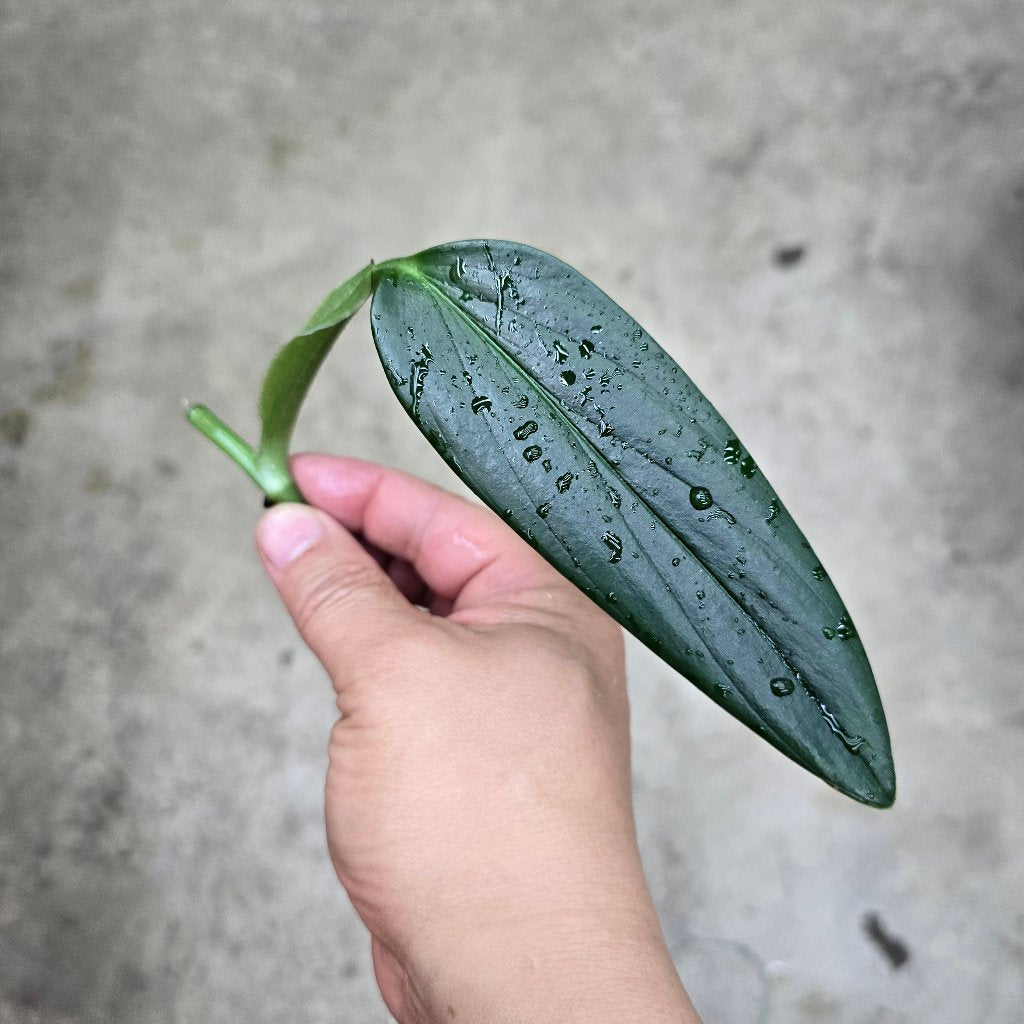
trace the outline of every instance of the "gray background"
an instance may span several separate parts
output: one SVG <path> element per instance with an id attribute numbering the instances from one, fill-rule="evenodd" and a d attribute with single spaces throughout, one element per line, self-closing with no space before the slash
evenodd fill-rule
<path id="1" fill-rule="evenodd" d="M 901 792 L 892 812 L 862 809 L 795 768 L 636 646 L 631 649 L 638 824 L 650 881 L 684 977 L 709 1023 L 875 1024 L 1017 1022 L 1024 997 L 1024 696 L 1022 690 L 1024 400 L 1024 16 L 1017 2 L 571 2 L 333 3 L 4 0 L 0 5 L 0 281 L 0 1022 L 383 1022 L 363 934 L 325 857 L 320 796 L 332 697 L 257 566 L 250 537 L 259 502 L 249 483 L 181 421 L 181 398 L 202 399 L 251 434 L 255 391 L 268 358 L 332 286 L 364 263 L 465 236 L 513 237 L 555 252 L 606 288 L 676 356 L 738 431 L 829 567 L 866 641 L 889 714 Z M 365 313 L 343 338 L 303 414 L 298 444 L 381 460 L 457 486 L 394 402 L 374 358 Z M 910 955 L 898 970 L 864 927 L 869 913 Z M 800 244 L 804 258 L 780 268 L 775 250 Z"/>

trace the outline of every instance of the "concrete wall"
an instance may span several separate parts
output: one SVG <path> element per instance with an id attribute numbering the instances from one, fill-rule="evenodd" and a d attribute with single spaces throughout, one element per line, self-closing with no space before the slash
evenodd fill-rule
<path id="1" fill-rule="evenodd" d="M 677 357 L 739 432 L 831 570 L 872 657 L 890 719 L 901 793 L 891 813 L 859 808 L 792 766 L 638 647 L 631 649 L 638 821 L 649 876 L 686 982 L 710 1024 L 772 1020 L 794 1024 L 1010 1024 L 1024 1002 L 1024 809 L 1022 805 L 1024 612 L 1024 157 L 1022 151 L 1024 16 L 1010 0 L 615 2 L 439 2 L 3 0 L 0 18 L 0 1022 L 383 1022 L 363 932 L 334 880 L 322 839 L 321 789 L 332 697 L 257 567 L 250 536 L 259 502 L 249 483 L 181 421 L 181 397 L 203 400 L 251 432 L 256 385 L 272 352 L 332 286 L 363 263 L 469 235 L 518 238 L 559 254 L 611 292 Z M 300 427 L 299 445 L 372 457 L 457 486 L 393 401 L 372 352 L 365 316 L 347 332 L 317 385 Z"/>

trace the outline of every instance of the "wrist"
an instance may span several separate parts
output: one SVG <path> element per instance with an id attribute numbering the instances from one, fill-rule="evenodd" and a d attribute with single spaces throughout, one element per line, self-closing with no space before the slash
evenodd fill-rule
<path id="1" fill-rule="evenodd" d="M 457 932 L 449 933 L 444 949 L 437 948 L 415 973 L 414 983 L 431 1021 L 487 1021 L 491 1024 L 596 1024 L 629 1020 L 660 1024 L 698 1021 L 669 956 L 654 909 L 645 889 L 627 904 L 604 902 L 585 907 L 564 905 L 510 920 L 468 923 Z"/>

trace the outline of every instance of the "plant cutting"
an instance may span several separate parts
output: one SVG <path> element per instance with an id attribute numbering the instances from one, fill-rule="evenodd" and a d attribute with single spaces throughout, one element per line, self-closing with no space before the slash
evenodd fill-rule
<path id="1" fill-rule="evenodd" d="M 255 449 L 202 404 L 189 407 L 188 419 L 245 470 L 271 502 L 303 500 L 287 467 L 294 424 L 310 384 L 344 326 L 371 297 L 371 329 L 381 364 L 395 396 L 437 452 L 474 492 L 556 568 L 624 627 L 699 689 L 789 757 L 847 795 L 875 807 L 892 805 L 895 777 L 885 717 L 865 650 L 838 593 L 808 543 L 746 448 L 687 375 L 636 321 L 586 278 L 557 258 L 525 245 L 495 240 L 468 240 L 437 246 L 415 255 L 368 265 L 330 294 L 269 366 L 260 397 L 261 439 Z"/>

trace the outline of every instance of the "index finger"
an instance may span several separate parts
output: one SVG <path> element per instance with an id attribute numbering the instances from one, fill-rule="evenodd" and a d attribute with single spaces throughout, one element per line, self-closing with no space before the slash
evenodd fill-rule
<path id="1" fill-rule="evenodd" d="M 326 511 L 350 530 L 384 551 L 412 564 L 433 594 L 452 600 L 456 609 L 479 605 L 527 588 L 561 585 L 562 577 L 488 509 L 474 504 L 415 477 L 368 461 L 345 457 L 305 454 L 294 457 L 290 465 L 301 492 L 310 503 Z"/>

